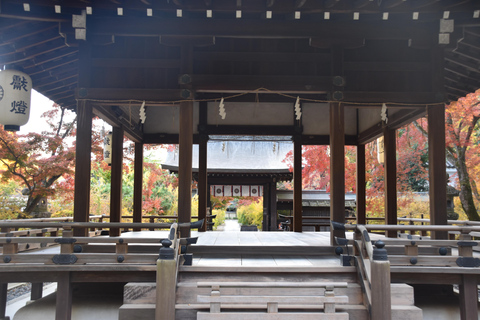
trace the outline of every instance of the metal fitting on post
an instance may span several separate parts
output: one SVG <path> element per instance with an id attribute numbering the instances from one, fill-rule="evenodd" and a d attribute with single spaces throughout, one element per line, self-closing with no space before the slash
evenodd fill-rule
<path id="1" fill-rule="evenodd" d="M 161 241 L 163 246 L 160 250 L 159 257 L 160 260 L 173 260 L 174 258 L 174 250 L 171 248 L 169 247 L 173 244 L 172 243 L 170 240 L 166 239 Z"/>

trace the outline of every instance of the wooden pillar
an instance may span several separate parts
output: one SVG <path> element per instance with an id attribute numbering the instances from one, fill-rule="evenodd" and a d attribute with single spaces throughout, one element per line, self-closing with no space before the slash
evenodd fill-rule
<path id="1" fill-rule="evenodd" d="M 135 143 L 135 148 L 134 171 L 134 184 L 133 207 L 133 222 L 141 223 L 142 221 L 143 192 L 143 157 L 144 149 L 143 143 Z M 141 231 L 140 227 L 133 230 L 136 231 Z"/>
<path id="2" fill-rule="evenodd" d="M 210 208 L 210 212 L 209 213 L 207 212 L 208 214 L 213 215 L 213 210 L 211 200 L 211 192 L 210 187 L 211 187 L 209 183 L 208 182 L 208 178 L 207 180 L 207 208 Z"/>
<path id="3" fill-rule="evenodd" d="M 459 286 L 460 309 L 461 319 L 462 320 L 478 319 L 478 299 L 477 276 L 474 274 L 463 274 L 462 277 L 462 282 Z"/>
<path id="4" fill-rule="evenodd" d="M 7 297 L 8 287 L 8 283 L 0 283 L 0 320 L 2 320 L 6 319 L 6 315 Z"/>
<path id="5" fill-rule="evenodd" d="M 191 222 L 191 204 L 192 192 L 191 188 L 192 182 L 192 158 L 193 136 L 193 101 L 185 101 L 180 103 L 180 123 L 179 146 L 179 160 L 178 183 L 178 222 L 182 223 Z M 180 233 L 181 237 L 190 237 L 190 228 L 180 228 Z"/>
<path id="6" fill-rule="evenodd" d="M 201 135 L 199 143 L 199 158 L 198 181 L 198 220 L 204 219 L 204 223 L 202 227 L 197 231 L 207 231 L 207 205 L 208 207 L 207 200 L 208 193 L 207 190 L 207 153 L 208 137 L 205 135 Z"/>
<path id="7" fill-rule="evenodd" d="M 396 170 L 396 130 L 386 128 L 384 131 L 384 139 L 385 161 L 384 173 L 385 175 L 384 179 L 385 183 L 385 224 L 392 225 L 397 225 L 397 203 Z M 391 230 L 386 232 L 386 236 L 396 238 L 397 236 L 397 231 Z"/>
<path id="8" fill-rule="evenodd" d="M 330 103 L 330 220 L 341 223 L 345 223 L 345 151 L 345 138 L 344 115 L 344 107 L 339 103 Z M 334 238 L 335 236 L 345 238 L 345 232 L 331 229 L 331 245 L 335 244 Z"/>
<path id="9" fill-rule="evenodd" d="M 43 283 L 41 282 L 37 282 L 35 283 L 31 283 L 31 298 L 29 299 L 33 300 L 31 301 L 41 299 L 43 295 Z"/>
<path id="10" fill-rule="evenodd" d="M 56 305 L 55 320 L 71 320 L 72 306 L 72 296 L 73 292 L 72 288 L 72 284 L 70 280 L 70 272 L 65 272 L 60 275 L 59 280 L 57 286 L 56 301 Z"/>
<path id="11" fill-rule="evenodd" d="M 122 182 L 123 160 L 123 139 L 124 133 L 123 128 L 119 127 L 113 127 L 112 134 L 112 152 L 111 175 L 111 183 L 110 206 L 110 222 L 121 222 L 122 198 Z M 115 228 L 110 230 L 110 236 L 120 236 L 120 228 Z"/>
<path id="12" fill-rule="evenodd" d="M 268 183 L 263 185 L 263 193 L 262 197 L 263 201 L 263 216 L 262 231 L 268 231 L 270 228 L 270 221 L 269 217 L 270 213 L 270 184 Z"/>
<path id="13" fill-rule="evenodd" d="M 270 231 L 274 231 L 278 230 L 277 219 L 277 201 L 276 186 L 276 182 L 274 178 L 274 181 L 270 183 L 270 225 L 271 223 Z"/>
<path id="14" fill-rule="evenodd" d="M 356 173 L 357 177 L 356 184 L 356 200 L 357 220 L 357 224 L 367 224 L 366 219 L 366 184 L 365 149 L 365 145 L 357 145 L 356 162 Z"/>
<path id="15" fill-rule="evenodd" d="M 293 231 L 298 232 L 302 232 L 302 145 L 300 136 L 295 136 L 294 141 L 294 159 L 293 182 Z"/>
<path id="16" fill-rule="evenodd" d="M 427 107 L 428 117 L 428 135 L 429 157 L 429 184 L 430 206 L 430 220 L 431 225 L 447 225 L 447 190 L 445 143 L 445 113 L 444 106 L 435 105 Z M 445 231 L 437 231 L 430 234 L 433 239 L 448 239 L 448 233 Z"/>
<path id="17" fill-rule="evenodd" d="M 91 104 L 83 100 L 80 100 L 77 105 L 77 121 L 76 144 L 75 173 L 74 206 L 74 222 L 89 222 L 90 196 L 91 157 L 91 143 L 92 121 L 93 112 Z M 74 234 L 76 236 L 87 236 L 89 230 L 85 229 L 75 229 Z"/>
<path id="18" fill-rule="evenodd" d="M 208 188 L 207 181 L 208 173 L 207 169 L 208 145 L 208 136 L 205 131 L 206 131 L 207 120 L 208 112 L 208 103 L 204 101 L 199 103 L 199 129 L 200 133 L 199 138 L 199 157 L 198 162 L 199 164 L 198 173 L 198 220 L 204 219 L 204 223 L 201 229 L 197 231 L 207 231 L 207 221 L 206 217 L 207 215 L 208 199 L 207 201 L 208 194 L 207 190 Z"/>

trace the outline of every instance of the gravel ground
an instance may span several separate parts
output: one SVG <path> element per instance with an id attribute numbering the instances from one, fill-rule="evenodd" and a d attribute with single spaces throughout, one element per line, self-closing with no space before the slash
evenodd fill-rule
<path id="1" fill-rule="evenodd" d="M 26 294 L 29 294 L 31 290 L 31 283 L 26 283 L 19 285 L 7 291 L 7 302 Z"/>
<path id="2" fill-rule="evenodd" d="M 7 295 L 7 302 L 27 294 L 30 294 L 31 290 L 31 283 L 23 283 L 8 290 Z M 48 283 L 44 283 L 44 287 L 49 284 L 51 283 L 49 281 Z"/>

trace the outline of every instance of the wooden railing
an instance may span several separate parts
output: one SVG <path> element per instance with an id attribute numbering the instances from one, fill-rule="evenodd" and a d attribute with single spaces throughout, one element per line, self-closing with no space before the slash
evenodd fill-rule
<path id="1" fill-rule="evenodd" d="M 408 273 L 410 281 L 423 284 L 424 278 L 432 274 L 436 282 L 441 282 L 438 277 L 447 278 L 445 274 L 457 276 L 448 280 L 459 285 L 460 291 L 460 311 L 462 320 L 477 318 L 477 309 L 478 293 L 477 286 L 480 275 L 480 259 L 473 256 L 473 248 L 480 245 L 480 242 L 471 240 L 480 230 L 480 225 L 474 222 L 474 225 L 462 225 L 454 226 L 444 225 L 440 226 L 428 225 L 345 225 L 345 230 L 355 230 L 355 240 L 337 239 L 337 243 L 352 244 L 355 250 L 355 263 L 357 267 L 358 277 L 364 293 L 366 304 L 371 308 L 371 319 L 390 319 L 391 301 L 386 301 L 390 296 L 390 279 L 391 273 Z M 458 234 L 459 240 L 434 240 L 424 237 L 418 237 L 410 239 L 402 238 L 388 238 L 372 241 L 369 232 L 375 230 L 405 232 L 405 231 L 424 232 L 454 232 Z"/>
<path id="2" fill-rule="evenodd" d="M 357 270 L 359 282 L 362 288 L 364 295 L 364 300 L 372 320 L 391 320 L 391 302 L 390 269 L 390 263 L 384 250 L 380 243 L 375 247 L 373 246 L 368 232 L 364 226 L 360 225 L 355 229 L 354 247 L 355 251 L 355 263 Z"/>

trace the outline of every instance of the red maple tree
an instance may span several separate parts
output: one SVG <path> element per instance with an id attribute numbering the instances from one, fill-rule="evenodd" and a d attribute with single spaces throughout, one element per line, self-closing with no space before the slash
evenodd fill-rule
<path id="1" fill-rule="evenodd" d="M 74 124 L 76 120 L 65 122 L 65 116 L 66 110 L 58 105 L 54 104 L 53 108 L 44 114 L 44 115 L 51 130 L 42 132 L 42 134 L 34 133 L 23 135 L 6 131 L 0 126 L 0 161 L 3 165 L 2 179 L 6 181 L 10 179 L 14 179 L 21 182 L 25 188 L 23 194 L 28 195 L 27 204 L 23 212 L 27 215 L 34 211 L 41 198 L 53 194 L 55 191 L 52 187 L 57 180 L 64 175 L 72 173 L 75 157 L 74 146 L 67 143 L 67 139 L 74 133 Z"/>

